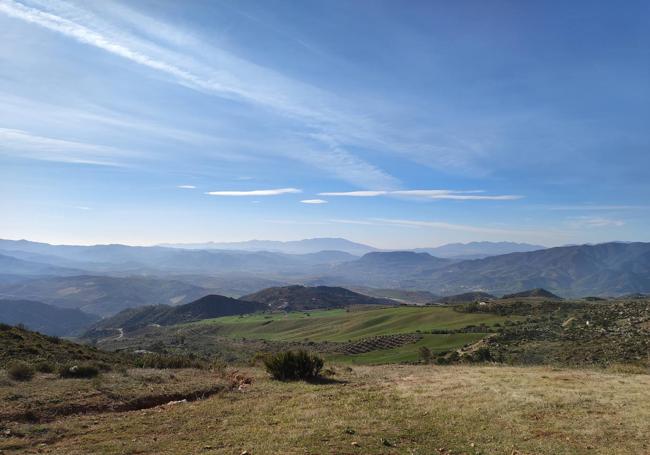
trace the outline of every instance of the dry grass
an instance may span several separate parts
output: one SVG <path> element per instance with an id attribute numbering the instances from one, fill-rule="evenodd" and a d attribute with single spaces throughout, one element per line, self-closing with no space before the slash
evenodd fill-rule
<path id="1" fill-rule="evenodd" d="M 6 452 L 80 454 L 96 453 L 119 454 L 240 454 L 244 449 L 253 454 L 432 454 L 440 453 L 499 454 L 649 454 L 650 435 L 650 376 L 582 370 L 485 366 L 380 366 L 376 367 L 356 367 L 351 371 L 337 366 L 336 382 L 314 384 L 270 381 L 260 369 L 246 372 L 255 376 L 255 382 L 242 392 L 236 391 L 213 396 L 205 400 L 138 411 L 67 417 L 45 425 L 14 425 L 14 431 L 24 431 L 24 436 L 0 439 L 0 445 Z"/>
<path id="2" fill-rule="evenodd" d="M 53 420 L 70 414 L 107 412 L 117 410 L 144 407 L 151 403 L 170 401 L 180 396 L 195 394 L 207 394 L 226 388 L 228 382 L 219 375 L 206 371 L 189 369 L 177 370 L 132 369 L 125 373 L 111 372 L 92 379 L 61 379 L 57 374 L 39 374 L 30 382 L 19 383 L 5 380 L 0 382 L 0 421 L 33 421 L 40 422 Z"/>

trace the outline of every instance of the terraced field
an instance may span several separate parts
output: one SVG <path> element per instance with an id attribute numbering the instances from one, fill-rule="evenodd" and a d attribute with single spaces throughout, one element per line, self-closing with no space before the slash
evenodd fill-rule
<path id="1" fill-rule="evenodd" d="M 434 353 L 456 349 L 467 344 L 473 343 L 481 339 L 487 335 L 482 333 L 458 333 L 454 334 L 426 334 L 422 336 L 420 340 L 413 343 L 404 344 L 396 348 L 373 350 L 364 353 L 351 355 L 347 354 L 327 356 L 327 360 L 331 362 L 337 362 L 350 363 L 358 365 L 372 365 L 398 363 L 408 362 L 410 363 L 418 361 L 418 352 L 421 347 L 426 347 Z"/>
<path id="2" fill-rule="evenodd" d="M 281 341 L 324 341 L 347 342 L 382 335 L 401 334 L 446 329 L 461 329 L 470 325 L 484 324 L 490 326 L 513 318 L 481 313 L 460 313 L 449 307 L 395 307 L 375 309 L 363 309 L 347 311 L 343 309 L 268 315 L 255 315 L 239 317 L 226 317 L 200 321 L 194 324 L 212 324 L 218 326 L 220 334 L 228 336 Z"/>
<path id="3" fill-rule="evenodd" d="M 329 342 L 346 343 L 341 354 L 326 354 L 328 360 L 361 364 L 379 364 L 417 361 L 419 348 L 425 346 L 435 353 L 459 348 L 485 337 L 488 333 L 426 333 L 432 331 L 457 330 L 472 326 L 502 324 L 509 319 L 514 321 L 517 317 L 506 317 L 482 313 L 460 313 L 449 307 L 430 306 L 426 307 L 395 307 L 375 308 L 359 307 L 348 309 L 322 310 L 316 311 L 223 317 L 185 325 L 185 328 L 209 326 L 218 335 L 233 338 L 259 339 L 275 342 Z"/>

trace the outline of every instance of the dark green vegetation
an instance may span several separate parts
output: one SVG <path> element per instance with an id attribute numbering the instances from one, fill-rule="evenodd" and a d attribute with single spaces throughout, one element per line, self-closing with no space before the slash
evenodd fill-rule
<path id="1" fill-rule="evenodd" d="M 479 301 L 486 301 L 491 300 L 497 298 L 493 295 L 485 292 L 474 291 L 476 292 L 470 292 L 448 296 L 443 297 L 439 298 L 436 302 L 441 303 L 453 304 L 472 303 Z"/>
<path id="2" fill-rule="evenodd" d="M 100 372 L 98 367 L 91 364 L 81 364 L 79 365 L 70 365 L 62 366 L 59 371 L 60 378 L 92 378 L 98 376 Z"/>
<path id="3" fill-rule="evenodd" d="M 339 287 L 318 286 L 312 287 L 295 285 L 283 287 L 273 287 L 251 294 L 242 297 L 242 300 L 264 303 L 269 310 L 299 311 L 319 309 L 338 308 L 354 305 L 395 305 L 394 301 L 387 299 L 381 299 L 367 296 Z"/>
<path id="4" fill-rule="evenodd" d="M 535 297 L 547 299 L 561 299 L 561 297 L 541 288 L 537 288 L 533 289 L 511 294 L 507 294 L 502 297 L 504 299 L 509 299 L 524 298 Z"/>
<path id="5" fill-rule="evenodd" d="M 10 325 L 15 325 L 22 324 L 31 329 L 46 334 L 59 336 L 80 334 L 81 330 L 87 327 L 99 318 L 88 314 L 76 309 L 70 309 L 60 308 L 39 302 L 23 300 L 0 300 L 0 321 Z"/>
<path id="6" fill-rule="evenodd" d="M 471 355 L 476 349 L 488 349 L 490 360 L 515 364 L 552 364 L 576 366 L 594 365 L 607 366 L 618 364 L 630 364 L 645 367 L 650 366 L 650 300 L 567 301 L 549 300 L 537 298 L 511 299 L 490 302 L 486 305 L 469 305 L 462 310 L 477 313 L 526 316 L 525 320 L 513 325 L 504 325 L 497 334 L 485 339 L 480 345 L 470 347 L 466 352 Z"/>
<path id="7" fill-rule="evenodd" d="M 10 378 L 16 381 L 28 381 L 32 379 L 35 373 L 35 370 L 33 366 L 25 362 L 18 360 L 9 362 L 7 365 L 7 373 Z"/>
<path id="8" fill-rule="evenodd" d="M 150 325 L 172 325 L 225 316 L 246 314 L 266 310 L 267 306 L 263 304 L 216 295 L 208 295 L 188 304 L 173 306 L 162 305 L 154 306 L 148 306 L 125 310 L 110 318 L 105 319 L 92 326 L 85 337 L 94 337 L 101 336 L 107 330 L 122 329 L 126 331 L 132 331 Z"/>
<path id="9" fill-rule="evenodd" d="M 311 354 L 303 349 L 296 351 L 287 351 L 269 355 L 264 360 L 264 364 L 267 371 L 274 379 L 285 381 L 292 380 L 311 380 L 315 379 L 319 376 L 324 364 L 323 360 L 319 356 Z"/>

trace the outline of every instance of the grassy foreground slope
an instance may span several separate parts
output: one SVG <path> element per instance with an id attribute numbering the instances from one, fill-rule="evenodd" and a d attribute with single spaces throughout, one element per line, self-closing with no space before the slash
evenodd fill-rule
<path id="1" fill-rule="evenodd" d="M 540 367 L 454 366 L 394 366 L 337 368 L 336 381 L 320 384 L 275 382 L 258 369 L 246 370 L 254 379 L 252 385 L 241 392 L 228 392 L 197 401 L 136 411 L 73 416 L 38 425 L 8 424 L 9 434 L 0 439 L 2 453 L 101 454 L 237 454 L 247 451 L 252 455 L 271 454 L 518 454 L 644 454 L 650 451 L 650 376 Z"/>
<path id="2" fill-rule="evenodd" d="M 492 314 L 478 313 L 460 313 L 449 307 L 428 306 L 430 307 L 396 307 L 376 309 L 360 309 L 347 312 L 343 310 L 328 310 L 297 313 L 220 318 L 202 321 L 197 324 L 213 324 L 218 327 L 221 334 L 231 336 L 283 341 L 335 341 L 342 342 L 375 336 L 444 329 L 459 329 L 471 325 L 503 323 L 508 318 Z"/>

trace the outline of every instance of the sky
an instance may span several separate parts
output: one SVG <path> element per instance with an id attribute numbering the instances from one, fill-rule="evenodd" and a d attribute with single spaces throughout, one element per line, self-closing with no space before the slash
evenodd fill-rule
<path id="1" fill-rule="evenodd" d="M 110 243 L 140 244 L 342 237 L 384 248 L 402 249 L 481 240 L 526 242 L 550 246 L 611 241 L 650 241 L 650 2 L 630 0 L 620 4 L 608 1 L 331 1 L 124 1 L 0 0 L 0 238 L 79 244 Z"/>

